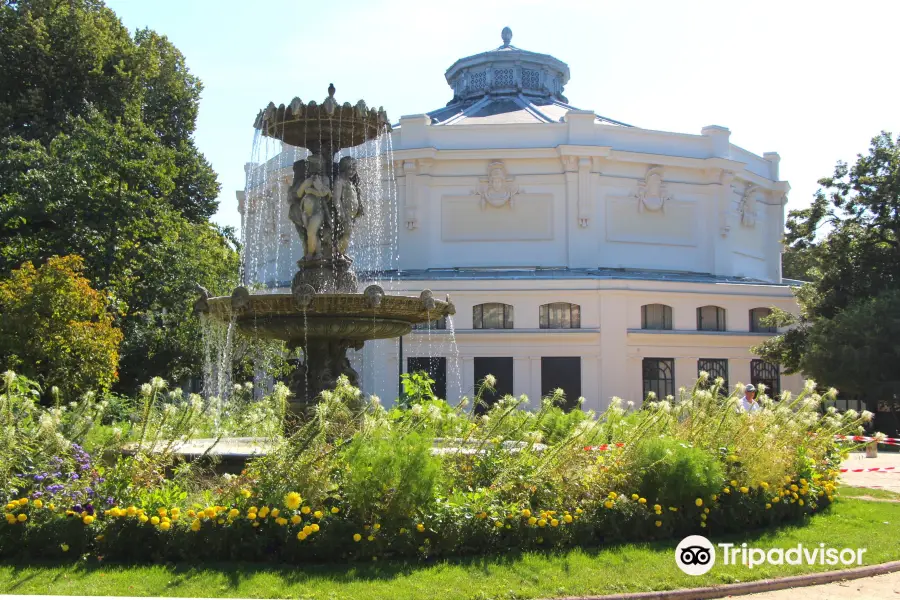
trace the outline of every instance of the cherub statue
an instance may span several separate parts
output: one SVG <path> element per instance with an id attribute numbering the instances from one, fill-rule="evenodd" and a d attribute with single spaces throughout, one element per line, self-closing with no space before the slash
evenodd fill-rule
<path id="1" fill-rule="evenodd" d="M 334 211 L 334 237 L 336 244 L 335 248 L 340 255 L 345 255 L 349 247 L 353 227 L 357 219 L 361 217 L 364 213 L 363 207 L 360 196 L 359 181 L 359 176 L 356 170 L 356 161 L 351 157 L 345 155 L 339 162 L 333 197 Z"/>
<path id="2" fill-rule="evenodd" d="M 313 155 L 306 160 L 296 161 L 293 166 L 294 180 L 288 192 L 290 206 L 288 215 L 298 231 L 304 250 L 304 259 L 317 258 L 321 257 L 323 248 L 321 233 L 322 227 L 330 225 L 328 202 L 331 192 L 327 181 L 322 174 L 323 162 L 321 157 Z"/>

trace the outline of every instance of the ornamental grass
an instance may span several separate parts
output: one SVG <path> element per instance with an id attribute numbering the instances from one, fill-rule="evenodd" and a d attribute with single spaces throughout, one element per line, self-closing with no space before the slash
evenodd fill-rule
<path id="1" fill-rule="evenodd" d="M 0 558 L 95 557 L 123 562 L 248 560 L 281 562 L 369 560 L 393 557 L 432 557 L 649 540 L 770 527 L 824 510 L 833 501 L 842 449 L 833 436 L 858 433 L 872 415 L 833 410 L 834 389 L 820 395 L 812 381 L 796 396 L 760 397 L 761 410 L 747 414 L 740 409 L 739 385 L 730 393 L 703 373 L 694 386 L 666 399 L 647 397 L 639 407 L 614 398 L 603 414 L 560 408 L 568 404 L 560 389 L 531 409 L 527 397 L 506 397 L 487 407 L 481 398 L 496 382 L 486 377 L 475 398 L 452 405 L 431 395 L 428 386 L 389 410 L 342 379 L 335 390 L 323 394 L 312 415 L 288 436 L 281 435 L 287 389 L 281 385 L 257 402 L 241 387 L 241 403 L 183 395 L 158 378 L 143 387 L 138 398 L 109 410 L 111 400 L 88 394 L 68 405 L 11 371 L 2 376 L 0 406 L 0 544 Z M 265 436 L 270 452 L 248 461 L 241 473 L 218 475 L 211 454 L 184 463 L 175 451 L 180 442 L 212 434 L 214 446 L 225 434 Z"/>

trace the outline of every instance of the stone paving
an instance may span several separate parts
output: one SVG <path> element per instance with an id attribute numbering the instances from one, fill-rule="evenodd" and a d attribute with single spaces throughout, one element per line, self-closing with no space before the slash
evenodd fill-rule
<path id="1" fill-rule="evenodd" d="M 854 453 L 844 461 L 841 468 L 856 469 L 862 468 L 866 469 L 878 467 L 895 467 L 891 472 L 880 472 L 842 473 L 840 480 L 843 484 L 851 486 L 875 488 L 900 493 L 900 453 L 896 452 L 891 453 L 879 452 L 878 458 L 865 458 L 865 453 Z"/>
<path id="2" fill-rule="evenodd" d="M 852 598 L 856 600 L 885 600 L 900 599 L 900 572 L 822 585 L 799 588 L 794 588 L 741 596 L 741 598 L 760 600 L 796 600 L 800 598 L 814 598 L 818 600 L 835 600 Z"/>

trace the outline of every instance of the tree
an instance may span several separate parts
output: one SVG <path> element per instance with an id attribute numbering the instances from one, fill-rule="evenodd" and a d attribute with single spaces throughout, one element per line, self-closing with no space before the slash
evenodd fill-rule
<path id="1" fill-rule="evenodd" d="M 183 55 L 163 36 L 145 29 L 131 37 L 112 11 L 96 0 L 8 0 L 0 2 L 0 135 L 0 276 L 26 261 L 41 265 L 54 255 L 78 254 L 84 258 L 84 276 L 112 299 L 116 322 L 123 332 L 120 386 L 131 388 L 157 374 L 176 381 L 199 374 L 203 356 L 199 322 L 190 312 L 198 283 L 215 293 L 229 293 L 236 281 L 239 254 L 233 232 L 213 226 L 208 219 L 216 210 L 219 188 L 215 174 L 192 140 L 202 85 L 187 68 Z"/>
<path id="2" fill-rule="evenodd" d="M 57 386 L 65 396 L 73 398 L 88 390 L 106 390 L 116 381 L 122 332 L 114 326 L 109 300 L 101 293 L 91 288 L 89 281 L 83 276 L 83 260 L 76 256 L 51 258 L 37 270 L 29 261 L 13 272 L 9 278 L 0 280 L 0 363 L 7 369 L 18 371 L 46 386 Z"/>
<path id="3" fill-rule="evenodd" d="M 895 404 L 900 395 L 900 378 L 896 375 L 900 357 L 900 197 L 900 138 L 894 140 L 889 133 L 883 132 L 872 140 L 868 155 L 859 155 L 853 167 L 839 161 L 832 176 L 818 181 L 822 187 L 809 208 L 790 212 L 787 238 L 798 269 L 803 269 L 810 280 L 796 291 L 801 310 L 799 318 L 776 310 L 772 320 L 779 325 L 794 325 L 785 333 L 770 339 L 755 350 L 765 359 L 781 364 L 788 373 L 803 372 L 820 382 L 865 400 L 870 411 L 876 412 L 880 401 Z"/>

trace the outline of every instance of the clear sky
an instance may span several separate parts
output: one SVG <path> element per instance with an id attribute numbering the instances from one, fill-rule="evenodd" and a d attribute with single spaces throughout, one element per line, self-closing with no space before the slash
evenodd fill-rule
<path id="1" fill-rule="evenodd" d="M 900 134 L 900 80 L 896 73 L 896 24 L 900 19 L 900 2 L 765 0 L 749 2 L 628 1 L 492 1 L 258 0 L 106 0 L 130 29 L 149 27 L 165 35 L 185 54 L 189 68 L 205 83 L 195 141 L 217 171 L 222 188 L 216 222 L 239 227 L 235 191 L 244 187 L 243 165 L 251 155 L 254 117 L 268 102 L 287 103 L 294 97 L 321 102 L 333 81 L 337 100 L 384 106 L 391 120 L 440 108 L 453 97 L 442 74 L 458 58 L 499 47 L 502 26 L 511 26 L 516 47 L 552 55 L 569 64 L 572 77 L 564 92 L 572 105 L 643 128 L 699 134 L 702 126 L 714 124 L 731 128 L 731 142 L 757 154 L 773 150 L 781 154 L 781 178 L 791 182 L 788 209 L 806 207 L 817 188 L 816 180 L 831 173 L 836 160 L 852 161 L 881 129 Z"/>

